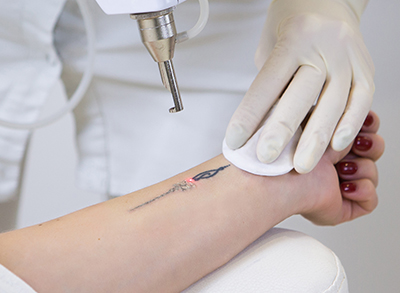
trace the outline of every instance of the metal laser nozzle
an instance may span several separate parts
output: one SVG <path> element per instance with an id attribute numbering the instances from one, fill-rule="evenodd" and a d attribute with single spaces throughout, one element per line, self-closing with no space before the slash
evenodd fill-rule
<path id="1" fill-rule="evenodd" d="M 158 64 L 162 81 L 165 87 L 171 92 L 175 106 L 169 110 L 171 114 L 183 110 L 182 102 L 176 78 L 172 61 L 174 54 L 177 33 L 172 12 L 174 8 L 170 8 L 162 11 L 148 13 L 134 14 L 130 15 L 132 19 L 137 19 L 142 40 L 142 41 L 153 58 Z"/>

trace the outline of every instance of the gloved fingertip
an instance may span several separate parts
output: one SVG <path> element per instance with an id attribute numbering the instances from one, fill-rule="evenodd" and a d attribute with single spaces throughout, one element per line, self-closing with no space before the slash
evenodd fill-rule
<path id="1" fill-rule="evenodd" d="M 315 160 L 311 157 L 306 158 L 302 157 L 298 158 L 295 158 L 294 161 L 294 169 L 300 174 L 306 174 L 312 171 L 315 166 Z"/>
<path id="2" fill-rule="evenodd" d="M 271 141 L 266 144 L 262 144 L 257 147 L 257 156 L 260 162 L 265 163 L 271 163 L 276 160 L 279 156 L 281 152 L 278 145 L 273 141 Z"/>
<path id="3" fill-rule="evenodd" d="M 245 129 L 239 124 L 233 123 L 228 126 L 228 127 L 225 138 L 227 146 L 231 149 L 237 149 L 243 146 L 249 137 L 249 135 Z"/>
<path id="4" fill-rule="evenodd" d="M 296 151 L 294 158 L 294 167 L 297 172 L 301 174 L 305 174 L 310 172 L 314 169 L 318 162 L 321 156 L 321 151 L 324 152 L 321 149 L 320 144 L 317 138 L 313 138 L 307 145 L 298 146 L 298 151 Z"/>
<path id="5" fill-rule="evenodd" d="M 355 132 L 352 128 L 348 127 L 337 130 L 331 141 L 331 146 L 335 151 L 339 152 L 343 150 L 350 145 L 350 144 L 355 137 Z"/>

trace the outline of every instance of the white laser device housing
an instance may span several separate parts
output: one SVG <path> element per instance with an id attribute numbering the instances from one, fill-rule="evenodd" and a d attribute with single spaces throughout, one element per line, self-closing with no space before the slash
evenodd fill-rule
<path id="1" fill-rule="evenodd" d="M 109 15 L 118 14 L 130 14 L 145 13 L 159 11 L 167 9 L 178 5 L 187 0 L 96 0 L 96 1 L 104 12 Z"/>

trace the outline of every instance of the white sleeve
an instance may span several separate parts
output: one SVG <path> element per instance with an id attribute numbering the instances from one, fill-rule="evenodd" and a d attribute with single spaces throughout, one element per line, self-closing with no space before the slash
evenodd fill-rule
<path id="1" fill-rule="evenodd" d="M 0 292 L 11 293 L 37 293 L 34 290 L 21 279 L 10 271 L 0 264 Z"/>

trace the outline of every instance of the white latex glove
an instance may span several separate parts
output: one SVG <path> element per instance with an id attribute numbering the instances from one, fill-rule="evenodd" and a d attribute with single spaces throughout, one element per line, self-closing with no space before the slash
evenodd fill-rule
<path id="1" fill-rule="evenodd" d="M 277 108 L 263 130 L 257 145 L 257 155 L 260 162 L 269 163 L 275 160 L 290 140 L 318 97 L 320 97 L 297 146 L 294 158 L 294 167 L 300 173 L 307 173 L 314 168 L 322 156 L 333 136 L 331 144 L 334 150 L 340 151 L 347 147 L 356 136 L 371 106 L 374 90 L 374 66 L 359 29 L 359 20 L 368 0 L 278 0 L 271 3 L 259 46 L 256 55 L 256 64 L 260 71 L 230 122 L 226 134 L 226 144 L 233 149 L 241 147 L 253 134 L 273 104 L 280 98 Z"/>

